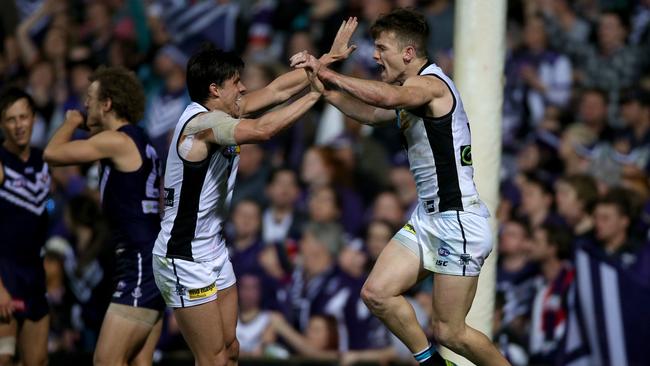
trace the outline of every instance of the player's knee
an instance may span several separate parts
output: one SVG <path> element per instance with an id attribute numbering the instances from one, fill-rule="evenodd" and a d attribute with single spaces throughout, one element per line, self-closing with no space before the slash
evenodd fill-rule
<path id="1" fill-rule="evenodd" d="M 99 347 L 95 350 L 93 357 L 93 366 L 113 366 L 122 365 L 126 364 L 126 360 L 120 360 L 115 358 L 116 354 L 103 350 L 103 348 Z"/>
<path id="2" fill-rule="evenodd" d="M 229 362 L 228 348 L 224 344 L 224 346 L 217 350 L 217 349 L 206 350 L 203 352 L 198 351 L 195 355 L 196 363 L 197 366 L 227 366 Z"/>
<path id="3" fill-rule="evenodd" d="M 437 320 L 434 320 L 432 328 L 433 328 L 433 336 L 437 343 L 441 344 L 450 349 L 455 350 L 461 349 L 464 347 L 463 334 L 465 327 L 464 323 L 462 326 L 453 325 L 449 323 Z"/>
<path id="4" fill-rule="evenodd" d="M 196 360 L 196 366 L 228 366 L 229 358 L 224 348 L 224 351 L 212 356 L 204 355 L 205 356 L 197 355 Z"/>
<path id="5" fill-rule="evenodd" d="M 374 285 L 370 283 L 366 283 L 362 288 L 361 293 L 361 297 L 364 302 L 369 309 L 374 313 L 381 310 L 383 308 L 384 298 L 381 293 L 379 289 Z"/>
<path id="6" fill-rule="evenodd" d="M 231 343 L 227 345 L 227 354 L 230 361 L 235 361 L 238 359 L 239 355 L 239 343 L 237 339 L 234 339 Z"/>

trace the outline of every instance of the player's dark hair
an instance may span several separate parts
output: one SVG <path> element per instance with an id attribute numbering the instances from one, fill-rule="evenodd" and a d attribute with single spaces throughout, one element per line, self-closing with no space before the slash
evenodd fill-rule
<path id="1" fill-rule="evenodd" d="M 213 83 L 221 87 L 225 81 L 241 73 L 244 67 L 244 63 L 240 57 L 234 52 L 226 52 L 216 48 L 210 44 L 206 44 L 196 53 L 192 55 L 187 65 L 187 86 L 191 100 L 198 103 L 203 103 L 208 99 L 209 93 L 209 86 Z"/>
<path id="2" fill-rule="evenodd" d="M 133 124 L 137 123 L 143 118 L 145 106 L 145 97 L 143 87 L 133 72 L 123 67 L 108 67 L 100 66 L 89 78 L 91 82 L 98 81 L 99 85 L 98 92 L 98 101 L 111 100 L 111 108 L 118 118 L 124 119 L 128 122 Z"/>
<path id="3" fill-rule="evenodd" d="M 2 92 L 0 96 L 0 118 L 4 118 L 4 114 L 8 108 L 9 108 L 16 102 L 22 99 L 26 100 L 30 109 L 33 114 L 36 109 L 35 103 L 32 97 L 27 93 L 21 89 L 16 87 L 11 87 Z"/>
<path id="4" fill-rule="evenodd" d="M 415 47 L 417 57 L 426 57 L 426 44 L 429 34 L 429 27 L 426 19 L 421 13 L 409 8 L 398 8 L 387 14 L 381 16 L 371 27 L 370 32 L 373 39 L 377 39 L 382 32 L 393 32 L 403 47 L 410 45 Z"/>

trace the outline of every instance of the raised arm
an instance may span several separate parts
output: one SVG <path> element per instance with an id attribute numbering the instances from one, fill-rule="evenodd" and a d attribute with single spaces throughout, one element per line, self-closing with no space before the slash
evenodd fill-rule
<path id="1" fill-rule="evenodd" d="M 65 3 L 58 0 L 45 0 L 37 10 L 18 25 L 16 35 L 21 57 L 25 65 L 28 66 L 33 65 L 37 60 L 39 55 L 39 51 L 37 46 L 30 37 L 30 30 L 45 17 L 59 11 L 65 7 Z"/>
<path id="2" fill-rule="evenodd" d="M 80 112 L 76 111 L 67 111 L 65 120 L 51 139 L 45 149 L 44 154 L 44 158 L 51 166 L 59 166 L 80 164 L 92 162 L 106 158 L 114 158 L 123 154 L 129 149 L 124 147 L 129 145 L 129 139 L 121 133 L 114 131 L 104 131 L 97 134 L 88 139 L 82 140 L 71 140 L 75 130 L 83 124 L 84 119 Z"/>
<path id="3" fill-rule="evenodd" d="M 182 135 L 196 135 L 200 140 L 225 146 L 260 142 L 268 140 L 280 131 L 288 127 L 296 121 L 314 105 L 321 95 L 318 91 L 312 91 L 289 105 L 267 113 L 256 119 L 236 119 L 221 111 L 212 111 L 196 116 L 186 127 Z"/>
<path id="4" fill-rule="evenodd" d="M 305 51 L 292 57 L 292 66 L 298 68 L 307 68 L 313 70 L 322 81 L 333 85 L 370 105 L 386 109 L 415 108 L 431 102 L 435 98 L 443 97 L 445 90 L 445 85 L 437 79 L 425 76 L 419 76 L 408 78 L 403 85 L 393 85 L 383 82 L 356 78 L 340 74 L 331 70 Z"/>
<path id="5" fill-rule="evenodd" d="M 334 106 L 347 116 L 363 124 L 370 125 L 379 125 L 396 120 L 396 115 L 395 111 L 369 105 L 346 93 L 337 91 L 327 90 L 324 93 L 325 100 Z"/>
<path id="6" fill-rule="evenodd" d="M 303 70 L 294 70 L 278 77 L 265 87 L 244 95 L 240 103 L 241 112 L 244 117 L 249 114 L 283 102 L 287 100 L 292 96 L 307 87 L 309 83 L 307 76 Z M 356 17 L 351 17 L 347 21 L 343 21 L 332 44 L 331 50 L 320 58 L 320 62 L 326 65 L 345 59 L 356 49 L 356 46 L 349 44 L 350 39 L 354 32 L 358 24 Z"/>

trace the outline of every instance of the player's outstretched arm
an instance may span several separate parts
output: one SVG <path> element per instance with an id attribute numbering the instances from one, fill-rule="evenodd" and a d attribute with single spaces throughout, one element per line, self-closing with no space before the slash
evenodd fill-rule
<path id="1" fill-rule="evenodd" d="M 396 111 L 373 106 L 363 102 L 347 93 L 330 90 L 325 90 L 323 94 L 326 101 L 333 105 L 347 116 L 363 124 L 372 125 L 381 125 L 396 120 Z"/>
<path id="2" fill-rule="evenodd" d="M 294 70 L 278 77 L 265 87 L 250 93 L 243 95 L 240 103 L 241 113 L 243 117 L 251 113 L 262 110 L 274 105 L 284 102 L 297 93 L 301 91 L 309 85 L 309 81 L 304 71 L 300 70 Z M 358 23 L 356 17 L 351 17 L 347 21 L 343 21 L 332 44 L 330 51 L 322 56 L 319 61 L 326 65 L 345 59 L 357 48 L 353 45 L 349 45 L 349 41 L 357 27 Z"/>
<path id="3" fill-rule="evenodd" d="M 346 92 L 368 104 L 385 109 L 415 108 L 431 102 L 435 98 L 444 96 L 444 84 L 435 78 L 424 76 L 419 76 L 408 78 L 403 85 L 394 85 L 379 81 L 361 79 L 343 75 L 333 71 L 305 51 L 291 57 L 291 66 L 298 68 L 307 68 L 313 70 L 321 80 Z"/>
<path id="4" fill-rule="evenodd" d="M 236 119 L 221 111 L 213 111 L 201 114 L 196 117 L 188 124 L 183 132 L 184 135 L 195 135 L 206 142 L 218 144 L 224 146 L 262 142 L 268 140 L 282 130 L 293 124 L 317 102 L 321 95 L 318 91 L 312 91 L 289 105 L 267 113 L 256 119 Z"/>
<path id="5" fill-rule="evenodd" d="M 97 134 L 86 140 L 71 140 L 73 135 L 74 131 L 84 123 L 84 118 L 79 111 L 73 110 L 67 111 L 65 120 L 51 139 L 45 149 L 44 154 L 44 159 L 51 165 L 55 166 L 72 165 L 92 162 L 106 158 L 113 158 L 119 155 L 125 150 L 124 147 L 129 141 L 128 137 L 116 131 L 104 131 Z"/>

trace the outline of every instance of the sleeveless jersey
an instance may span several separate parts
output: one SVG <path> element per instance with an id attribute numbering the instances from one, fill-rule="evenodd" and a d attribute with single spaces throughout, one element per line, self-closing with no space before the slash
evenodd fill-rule
<path id="1" fill-rule="evenodd" d="M 489 216 L 487 208 L 480 200 L 473 179 L 473 172 L 469 121 L 458 92 L 454 84 L 436 64 L 430 64 L 423 67 L 419 74 L 438 78 L 446 84 L 453 96 L 453 105 L 451 111 L 446 115 L 434 118 L 425 115 L 425 106 L 409 110 L 403 109 L 397 110 L 397 123 L 405 139 L 410 168 L 415 180 L 419 199 L 426 211 L 430 213 L 454 210 L 473 212 L 485 217 Z"/>
<path id="2" fill-rule="evenodd" d="M 178 153 L 178 143 L 183 129 L 196 115 L 209 111 L 198 103 L 194 102 L 188 105 L 178 121 L 169 149 L 164 180 L 165 184 L 164 204 L 165 210 L 160 232 L 154 248 L 154 254 L 168 257 L 200 262 L 213 260 L 221 256 L 228 255 L 223 234 L 223 226 L 226 219 L 228 206 L 234 186 L 239 159 L 237 146 L 222 147 L 217 145 L 212 145 L 207 157 L 201 162 L 191 162 L 184 159 Z"/>
<path id="3" fill-rule="evenodd" d="M 160 228 L 159 203 L 160 171 L 160 164 L 155 150 L 149 141 L 142 128 L 135 125 L 127 124 L 118 129 L 118 131 L 127 134 L 134 142 L 138 149 L 143 163 L 138 170 L 131 172 L 122 172 L 117 170 L 110 159 L 101 159 L 101 170 L 100 189 L 102 208 L 110 225 L 112 242 L 120 247 L 131 249 L 150 251 Z"/>
<path id="4" fill-rule="evenodd" d="M 0 186 L 0 258 L 21 263 L 39 263 L 41 249 L 45 242 L 47 233 L 47 212 L 46 205 L 49 195 L 51 180 L 47 163 L 42 159 L 43 151 L 32 147 L 29 158 L 25 163 L 17 156 L 10 152 L 0 145 L 0 161 L 5 176 Z"/>

